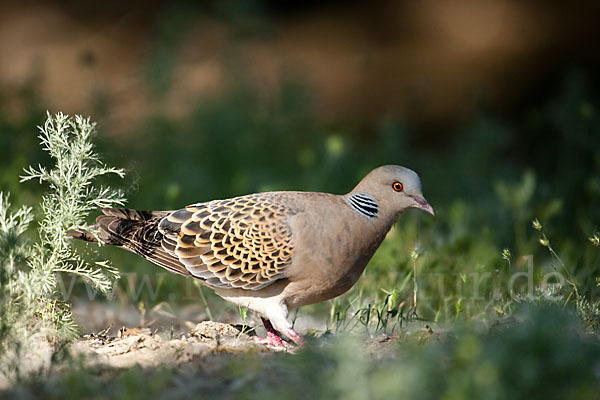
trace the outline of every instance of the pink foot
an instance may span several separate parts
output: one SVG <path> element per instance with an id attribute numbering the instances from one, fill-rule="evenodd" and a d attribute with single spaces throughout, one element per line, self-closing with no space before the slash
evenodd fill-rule
<path id="1" fill-rule="evenodd" d="M 285 349 L 287 350 L 294 346 L 281 339 L 276 333 L 268 332 L 266 337 L 261 337 L 255 338 L 257 342 L 274 348 L 281 349 Z"/>
<path id="2" fill-rule="evenodd" d="M 265 328 L 267 332 L 267 336 L 263 338 L 256 338 L 257 342 L 264 344 L 268 346 L 280 349 L 284 349 L 289 350 L 293 348 L 291 344 L 283 340 L 277 333 L 273 327 L 270 321 L 264 318 L 261 318 Z"/>
<path id="3" fill-rule="evenodd" d="M 305 343 L 305 339 L 299 334 L 292 329 L 291 328 L 284 331 L 284 335 L 291 339 L 298 347 L 303 346 Z"/>

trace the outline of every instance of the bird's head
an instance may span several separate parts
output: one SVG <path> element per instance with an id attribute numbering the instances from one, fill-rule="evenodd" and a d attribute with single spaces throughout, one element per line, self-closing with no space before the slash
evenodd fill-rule
<path id="1" fill-rule="evenodd" d="M 418 208 L 434 216 L 435 212 L 431 205 L 426 201 L 422 193 L 422 188 L 419 176 L 413 171 L 405 167 L 394 165 L 387 165 L 375 169 L 362 179 L 349 195 L 356 194 L 363 194 L 372 197 L 376 202 L 380 210 L 390 215 L 396 215 L 404 211 L 409 208 Z"/>

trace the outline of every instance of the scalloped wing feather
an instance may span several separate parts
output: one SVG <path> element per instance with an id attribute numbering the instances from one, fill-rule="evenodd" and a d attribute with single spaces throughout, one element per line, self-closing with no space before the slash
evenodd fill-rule
<path id="1" fill-rule="evenodd" d="M 179 260 L 192 275 L 205 281 L 208 286 L 258 290 L 285 276 L 285 269 L 291 262 L 294 251 L 291 230 L 287 219 L 296 212 L 280 202 L 276 193 L 244 196 L 232 199 L 220 200 L 196 204 L 173 212 L 161 220 L 158 227 L 163 236 L 162 247 L 166 252 Z"/>

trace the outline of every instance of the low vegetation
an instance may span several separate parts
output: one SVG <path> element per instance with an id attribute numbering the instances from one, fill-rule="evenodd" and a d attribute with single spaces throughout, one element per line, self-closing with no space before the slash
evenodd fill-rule
<path id="1" fill-rule="evenodd" d="M 81 117 L 70 118 L 62 114 L 48 115 L 39 135 L 43 149 L 53 158 L 54 165 L 49 169 L 42 166 L 26 169 L 22 181 L 35 180 L 48 185 L 48 191 L 43 195 L 40 206 L 42 217 L 39 223 L 37 242 L 29 241 L 24 236 L 34 216 L 32 208 L 25 206 L 12 212 L 8 194 L 0 193 L 0 372 L 6 380 L 20 379 L 24 360 L 37 353 L 40 341 L 50 341 L 58 352 L 64 344 L 78 337 L 78 331 L 72 317 L 69 304 L 58 297 L 57 276 L 61 274 L 72 274 L 82 277 L 91 287 L 106 293 L 112 289 L 112 284 L 120 274 L 105 261 L 89 262 L 73 249 L 66 231 L 83 227 L 90 211 L 103 207 L 121 204 L 125 201 L 120 192 L 107 187 L 93 185 L 96 179 L 107 174 L 123 175 L 123 171 L 105 166 L 94 152 L 92 141 L 94 126 L 89 120 Z"/>

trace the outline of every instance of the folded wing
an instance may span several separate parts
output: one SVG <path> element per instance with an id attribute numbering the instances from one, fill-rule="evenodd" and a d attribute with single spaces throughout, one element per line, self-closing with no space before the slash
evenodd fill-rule
<path id="1" fill-rule="evenodd" d="M 214 287 L 239 288 L 254 290 L 260 289 L 285 276 L 285 269 L 291 262 L 293 252 L 292 235 L 288 220 L 295 212 L 266 194 L 258 194 L 197 204 L 173 212 L 161 219 L 157 226 L 161 236 L 161 249 L 178 260 L 192 276 L 202 279 L 208 285 Z"/>

